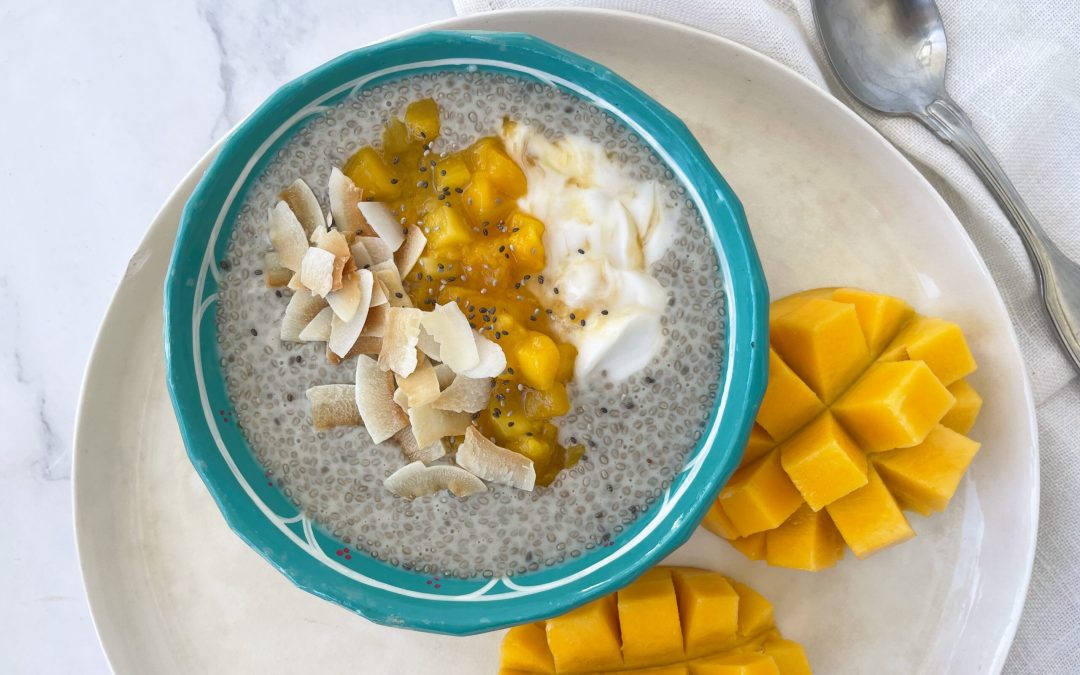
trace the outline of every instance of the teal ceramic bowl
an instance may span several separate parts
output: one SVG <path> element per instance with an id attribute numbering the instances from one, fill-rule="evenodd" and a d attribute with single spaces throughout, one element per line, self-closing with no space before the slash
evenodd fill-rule
<path id="1" fill-rule="evenodd" d="M 766 384 L 768 296 L 761 268 L 739 201 L 682 122 L 654 100 L 603 66 L 525 34 L 470 32 L 429 32 L 377 44 L 339 57 L 279 89 L 228 137 L 185 207 L 165 287 L 165 351 L 168 385 L 189 456 L 234 532 L 299 587 L 382 624 L 456 635 L 472 634 L 553 616 L 624 586 L 687 540 L 738 461 Z M 242 433 L 214 413 L 231 408 L 216 348 L 217 279 L 243 195 L 284 142 L 329 105 L 360 89 L 427 70 L 478 69 L 504 72 L 558 86 L 606 110 L 637 133 L 667 163 L 695 202 L 719 253 L 727 306 L 722 321 L 727 335 L 721 385 L 701 441 L 662 497 L 610 542 L 559 565 L 510 578 L 441 581 L 376 560 L 354 549 L 349 560 L 337 553 L 346 547 L 298 510 L 275 486 L 269 483 Z"/>

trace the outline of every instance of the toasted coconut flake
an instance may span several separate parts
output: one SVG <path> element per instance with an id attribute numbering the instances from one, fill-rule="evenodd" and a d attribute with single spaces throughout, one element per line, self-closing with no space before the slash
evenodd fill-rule
<path id="1" fill-rule="evenodd" d="M 307 294 L 311 294 L 309 289 L 301 282 L 299 272 L 292 274 L 287 284 L 287 288 L 296 292 L 304 291 Z"/>
<path id="2" fill-rule="evenodd" d="M 440 350 L 439 345 L 423 326 L 422 322 L 417 346 L 420 351 L 430 358 L 436 361 L 441 361 Z"/>
<path id="3" fill-rule="evenodd" d="M 351 250 L 345 236 L 335 229 L 329 231 L 321 237 L 317 245 L 321 249 L 329 252 L 335 256 L 335 262 L 333 270 L 333 280 L 334 284 L 332 290 L 336 290 L 340 289 L 342 281 L 342 277 L 346 264 L 351 260 Z"/>
<path id="4" fill-rule="evenodd" d="M 400 248 L 405 238 L 400 222 L 387 205 L 379 202 L 363 202 L 358 200 L 357 206 L 370 227 L 389 248 L 391 252 L 396 251 Z"/>
<path id="5" fill-rule="evenodd" d="M 458 465 L 480 478 L 487 481 L 508 485 L 512 487 L 532 492 L 535 485 L 536 474 L 532 460 L 522 455 L 496 445 L 485 437 L 475 427 L 471 426 L 465 432 L 465 439 L 457 451 L 455 458 Z"/>
<path id="6" fill-rule="evenodd" d="M 411 299 L 403 287 L 396 265 L 391 261 L 386 261 L 372 266 L 372 271 L 383 284 L 389 304 L 396 307 L 413 307 Z"/>
<path id="7" fill-rule="evenodd" d="M 460 372 L 460 374 L 473 378 L 490 378 L 498 376 L 506 369 L 507 364 L 504 352 L 498 344 L 484 337 L 478 333 L 474 332 L 474 339 L 479 357 L 479 363 L 474 367 Z"/>
<path id="8" fill-rule="evenodd" d="M 414 308 L 389 307 L 382 347 L 378 361 L 379 367 L 407 377 L 416 369 L 418 361 L 416 349 L 422 312 Z"/>
<path id="9" fill-rule="evenodd" d="M 438 381 L 439 381 L 440 389 L 447 389 L 457 376 L 450 367 L 443 363 L 440 363 L 434 367 Z"/>
<path id="10" fill-rule="evenodd" d="M 294 273 L 282 266 L 276 251 L 267 251 L 264 256 L 263 273 L 266 285 L 271 288 L 278 288 L 287 286 Z"/>
<path id="11" fill-rule="evenodd" d="M 301 179 L 297 179 L 288 187 L 280 192 L 278 197 L 287 204 L 303 228 L 306 235 L 310 236 L 316 227 L 327 225 L 320 205 L 315 195 L 309 186 Z"/>
<path id="12" fill-rule="evenodd" d="M 411 374 L 399 382 L 399 390 L 404 391 L 408 407 L 423 406 L 431 403 L 440 397 L 440 389 L 437 376 L 430 362 L 424 359 Z M 451 408 L 439 408 L 446 410 Z"/>
<path id="13" fill-rule="evenodd" d="M 367 221 L 357 205 L 363 198 L 363 193 L 350 178 L 334 167 L 331 172 L 328 184 L 329 198 L 333 222 L 341 232 L 359 232 L 363 234 L 368 234 L 372 232 L 367 226 Z"/>
<path id="14" fill-rule="evenodd" d="M 342 358 L 332 352 L 328 346 L 326 351 L 327 361 L 333 365 L 339 364 L 344 360 L 363 354 L 376 357 L 381 350 L 381 338 L 377 338 L 362 336 L 357 339 L 351 350 Z"/>
<path id="15" fill-rule="evenodd" d="M 432 404 L 434 408 L 448 411 L 474 413 L 483 410 L 488 404 L 492 387 L 492 381 L 486 378 L 476 379 L 458 375 L 448 387 L 438 395 Z"/>
<path id="16" fill-rule="evenodd" d="M 351 351 L 362 331 L 367 319 L 373 281 L 371 273 L 367 270 L 359 270 L 356 275 L 358 280 L 360 292 L 360 298 L 354 315 L 347 321 L 341 320 L 336 314 L 332 317 L 331 328 L 331 333 L 327 344 L 330 351 L 342 358 Z"/>
<path id="17" fill-rule="evenodd" d="M 326 298 L 333 312 L 341 321 L 348 322 L 354 317 L 359 307 L 361 299 L 361 292 L 358 272 L 354 271 L 342 279 L 341 288 L 329 293 Z"/>
<path id="18" fill-rule="evenodd" d="M 324 299 L 302 291 L 293 294 L 286 308 L 280 330 L 280 339 L 284 341 L 301 341 L 300 334 L 304 329 L 327 305 Z"/>
<path id="19" fill-rule="evenodd" d="M 329 307 L 324 307 L 299 334 L 299 340 L 304 342 L 319 341 L 327 341 L 330 335 L 332 318 L 335 312 Z"/>
<path id="20" fill-rule="evenodd" d="M 384 285 L 380 279 L 376 278 L 373 288 L 373 293 L 371 302 L 371 306 L 374 307 L 388 304 L 388 296 Z"/>
<path id="21" fill-rule="evenodd" d="M 402 245 L 394 254 L 394 259 L 398 269 L 400 277 L 404 278 L 412 269 L 420 257 L 426 245 L 427 239 L 419 227 L 412 225 L 408 227 L 407 235 Z"/>
<path id="22" fill-rule="evenodd" d="M 407 412 L 408 408 L 408 395 L 399 387 L 394 392 L 393 401 L 400 407 Z"/>
<path id="23" fill-rule="evenodd" d="M 463 498 L 476 493 L 486 491 L 484 483 L 461 468 L 445 465 L 426 467 L 422 461 L 416 461 L 396 471 L 384 480 L 384 486 L 391 492 L 399 496 L 410 499 L 434 494 L 444 489 L 448 490 L 457 497 Z"/>
<path id="24" fill-rule="evenodd" d="M 359 236 L 357 241 L 363 244 L 372 262 L 373 266 L 384 262 L 393 261 L 393 252 L 387 244 L 383 240 L 378 237 Z"/>
<path id="25" fill-rule="evenodd" d="M 367 320 L 363 329 L 360 335 L 381 339 L 385 333 L 389 307 L 385 304 L 383 305 L 370 307 L 368 314 Z"/>
<path id="26" fill-rule="evenodd" d="M 374 443 L 378 444 L 389 438 L 406 426 L 410 420 L 398 405 L 393 402 L 394 379 L 391 373 L 382 371 L 374 359 L 361 354 L 357 359 L 355 402 L 360 416 Z"/>
<path id="27" fill-rule="evenodd" d="M 405 427 L 392 437 L 398 444 L 407 460 L 411 462 L 420 461 L 426 464 L 435 461 L 448 454 L 449 448 L 444 438 L 426 447 L 422 448 L 418 445 L 410 428 Z"/>
<path id="28" fill-rule="evenodd" d="M 312 418 L 315 429 L 323 430 L 339 426 L 359 426 L 363 423 L 356 405 L 355 386 L 346 384 L 331 384 L 315 386 L 308 389 L 306 393 L 311 405 Z"/>
<path id="29" fill-rule="evenodd" d="M 308 248 L 308 242 L 307 235 L 299 221 L 285 201 L 280 201 L 268 212 L 268 221 L 269 237 L 274 250 L 278 253 L 279 263 L 284 267 L 294 272 L 298 272 L 304 255 Z"/>
<path id="30" fill-rule="evenodd" d="M 419 446 L 425 447 L 442 438 L 462 435 L 471 423 L 471 415 L 467 413 L 460 413 L 437 410 L 430 405 L 411 407 L 408 411 L 408 417 L 414 435 Z"/>
<path id="31" fill-rule="evenodd" d="M 334 283 L 333 279 L 334 275 L 336 260 L 333 254 L 321 248 L 311 247 L 306 252 L 302 260 L 300 271 L 300 283 L 319 296 L 324 297 L 332 291 Z"/>
<path id="32" fill-rule="evenodd" d="M 437 305 L 432 312 L 424 312 L 422 326 L 439 346 L 439 358 L 457 373 L 479 366 L 481 360 L 473 336 L 473 332 L 466 318 L 456 303 L 450 302 L 443 305 Z"/>
<path id="33" fill-rule="evenodd" d="M 369 268 L 374 264 L 364 244 L 361 240 L 363 238 L 357 238 L 350 246 L 350 252 L 353 260 L 357 268 Z"/>

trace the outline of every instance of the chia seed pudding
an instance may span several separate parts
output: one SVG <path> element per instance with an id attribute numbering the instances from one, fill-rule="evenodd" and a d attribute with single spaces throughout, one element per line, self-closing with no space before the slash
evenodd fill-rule
<path id="1" fill-rule="evenodd" d="M 217 317 L 218 349 L 237 423 L 271 478 L 286 496 L 334 537 L 390 564 L 424 573 L 463 578 L 521 574 L 572 559 L 607 544 L 654 503 L 671 482 L 702 435 L 718 390 L 724 346 L 724 296 L 718 258 L 697 209 L 660 158 L 617 120 L 592 105 L 558 89 L 490 72 L 448 72 L 410 76 L 348 97 L 314 119 L 281 146 L 245 195 L 222 266 Z M 571 412 L 557 420 L 563 444 L 584 444 L 585 456 L 549 486 L 526 492 L 493 483 L 485 492 L 460 500 L 446 492 L 410 501 L 387 492 L 382 481 L 405 463 L 399 448 L 390 442 L 375 447 L 362 427 L 314 431 L 305 392 L 311 385 L 354 382 L 355 360 L 329 365 L 323 344 L 281 342 L 278 329 L 290 291 L 267 289 L 260 269 L 267 249 L 266 214 L 282 188 L 302 177 L 325 205 L 328 174 L 361 146 L 377 142 L 388 119 L 401 113 L 410 101 L 432 96 L 443 110 L 441 135 L 432 150 L 449 153 L 495 132 L 506 117 L 554 139 L 578 133 L 603 146 L 633 180 L 657 180 L 679 217 L 668 252 L 648 270 L 668 292 L 668 305 L 662 322 L 663 346 L 646 368 L 617 383 L 601 375 L 570 383 Z"/>

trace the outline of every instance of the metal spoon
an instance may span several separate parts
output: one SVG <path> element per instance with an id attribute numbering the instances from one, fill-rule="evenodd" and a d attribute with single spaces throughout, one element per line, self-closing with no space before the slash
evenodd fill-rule
<path id="1" fill-rule="evenodd" d="M 887 114 L 914 116 L 957 151 L 968 162 L 989 189 L 1018 232 L 1037 273 L 1044 302 L 1065 349 L 1080 371 L 1080 265 L 1066 257 L 1046 234 L 966 116 L 945 90 L 946 38 L 940 14 L 933 0 L 813 0 L 814 16 L 828 59 L 844 87 L 863 104 Z"/>

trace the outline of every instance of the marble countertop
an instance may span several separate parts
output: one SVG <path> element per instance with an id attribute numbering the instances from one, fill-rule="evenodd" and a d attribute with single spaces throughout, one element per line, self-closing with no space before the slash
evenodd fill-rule
<path id="1" fill-rule="evenodd" d="M 252 0 L 183 0 L 167 3 L 109 0 L 92 3 L 46 0 L 32 3 L 6 3 L 0 10 L 0 203 L 5 241 L 0 248 L 0 508 L 6 514 L 5 545 L 0 553 L 0 673 L 104 673 L 109 671 L 93 630 L 78 569 L 72 527 L 70 485 L 74 415 L 84 368 L 100 321 L 130 257 L 160 205 L 207 148 L 282 83 L 347 50 L 409 27 L 454 15 L 450 0 L 431 0 L 298 3 Z M 50 284 L 52 275 L 64 275 L 76 283 Z"/>

